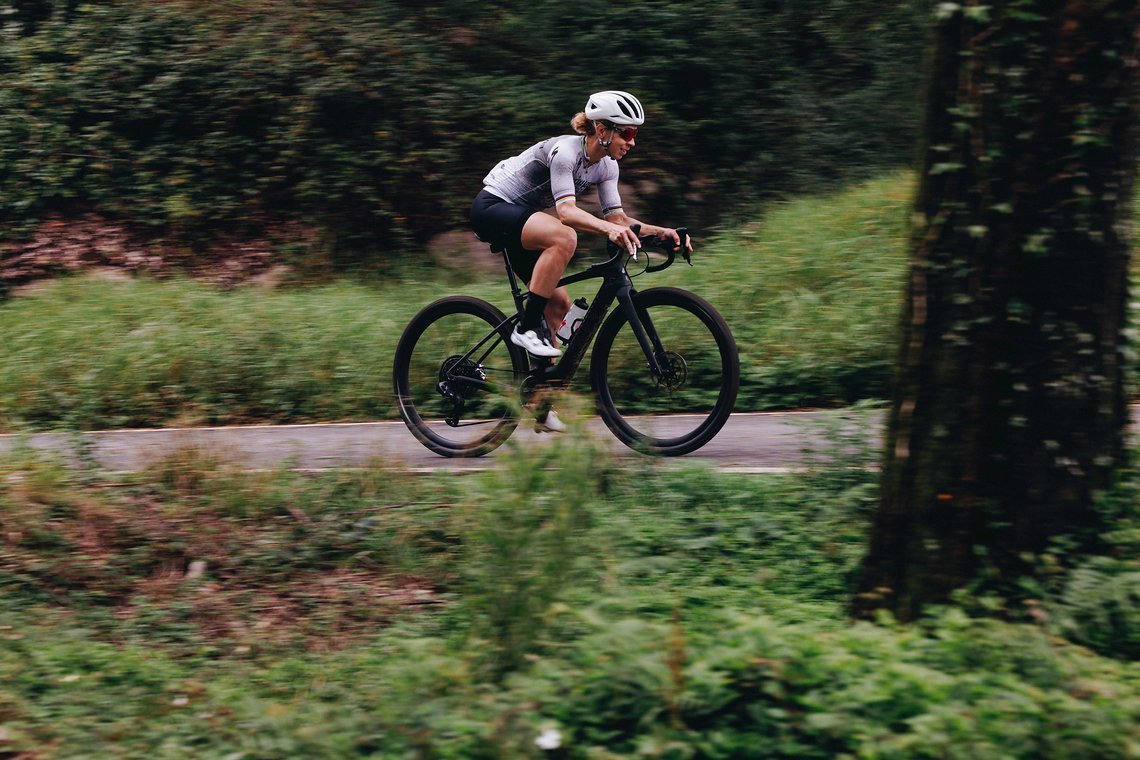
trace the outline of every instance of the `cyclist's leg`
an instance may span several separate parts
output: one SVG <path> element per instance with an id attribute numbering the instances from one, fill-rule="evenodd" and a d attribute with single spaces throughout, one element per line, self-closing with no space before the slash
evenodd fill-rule
<path id="1" fill-rule="evenodd" d="M 571 306 L 571 301 L 566 287 L 557 287 L 548 302 L 544 314 L 551 333 L 552 346 L 558 347 L 560 342 L 555 334 L 561 326 Z"/>
<path id="2" fill-rule="evenodd" d="M 542 215 L 527 206 L 510 203 L 484 189 L 476 197 L 471 206 L 470 221 L 472 228 L 481 239 L 505 248 L 509 266 L 525 282 L 530 283 L 533 277 L 533 271 L 539 257 L 546 245 L 529 247 L 522 242 L 523 230 L 532 216 Z M 530 299 L 518 328 L 519 333 L 530 331 L 540 334 L 539 323 L 545 311 L 550 293 L 543 293 Z M 545 240 L 546 235 L 538 235 L 540 243 Z"/>
<path id="3" fill-rule="evenodd" d="M 553 336 L 570 308 L 571 303 L 567 290 L 557 285 L 575 252 L 577 244 L 577 233 L 553 216 L 543 213 L 535 213 L 528 218 L 522 230 L 521 243 L 524 249 L 541 251 L 528 284 L 530 292 L 548 299 L 544 312 L 555 346 L 557 339 Z"/>

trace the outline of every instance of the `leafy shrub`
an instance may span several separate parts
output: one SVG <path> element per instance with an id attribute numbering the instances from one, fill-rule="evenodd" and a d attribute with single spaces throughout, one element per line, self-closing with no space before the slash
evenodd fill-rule
<path id="1" fill-rule="evenodd" d="M 950 612 L 917 629 L 810 622 L 791 626 L 760 615 L 726 621 L 717 631 L 675 644 L 678 633 L 668 627 L 613 621 L 581 640 L 568 662 L 543 662 L 519 688 L 539 702 L 541 715 L 563 728 L 569 757 L 589 757 L 606 750 L 625 756 L 744 757 L 1126 757 L 1136 733 L 1137 702 L 1134 687 L 1121 680 L 1116 689 L 1099 680 L 1098 665 L 1077 651 L 1054 644 L 1038 630 L 975 620 Z M 677 646 L 684 648 L 681 668 L 671 666 Z"/>
<path id="2" fill-rule="evenodd" d="M 759 613 L 726 617 L 712 634 L 691 634 L 678 625 L 594 618 L 577 638 L 496 689 L 469 666 L 470 653 L 408 628 L 393 630 L 367 646 L 288 657 L 175 659 L 161 648 L 91 641 L 91 631 L 72 627 L 59 636 L 64 619 L 44 612 L 34 624 L 19 610 L 5 619 L 17 624 L 20 635 L 0 638 L 0 709 L 5 717 L 4 749 L 29 752 L 50 743 L 59 755 L 90 753 L 93 737 L 108 755 L 153 758 L 156 745 L 168 756 L 511 758 L 676 757 L 680 758 L 831 757 L 936 758 L 1128 758 L 1138 738 L 1140 702 L 1136 669 L 1051 640 L 1035 629 L 947 614 L 911 629 L 827 620 L 791 623 Z M 535 745 L 543 735 L 550 750 Z"/>
<path id="3" fill-rule="evenodd" d="M 1118 482 L 1098 498 L 1096 519 L 1088 521 L 1088 525 L 1075 525 L 1072 534 L 1058 541 L 1053 553 L 1044 559 L 1045 571 L 1039 576 L 1054 581 L 1042 590 L 1044 611 L 1059 632 L 1104 654 L 1140 660 L 1140 500 L 1140 474 L 1133 468 L 1124 468 L 1118 474 Z"/>
<path id="4" fill-rule="evenodd" d="M 75 756 L 162 757 L 437 757 L 441 758 L 776 757 L 1127 758 L 1140 740 L 1140 671 L 1137 663 L 1100 657 L 1035 625 L 1020 625 L 944 610 L 910 626 L 848 622 L 843 611 L 847 570 L 859 555 L 854 543 L 838 552 L 835 545 L 862 531 L 860 502 L 845 495 L 854 476 L 758 478 L 649 463 L 611 469 L 593 453 L 558 450 L 528 448 L 499 471 L 441 479 L 404 476 L 384 468 L 314 475 L 237 473 L 188 451 L 130 482 L 110 485 L 22 454 L 0 459 L 0 753 Z M 415 596 L 396 610 L 385 606 L 397 590 L 376 587 L 393 572 L 407 592 L 430 579 L 436 584 L 428 615 L 409 615 Z M 135 591 L 127 605 L 86 595 L 109 582 L 97 569 L 110 560 Z M 210 560 L 202 579 L 186 579 L 184 560 L 192 555 Z M 26 589 L 54 579 L 72 592 L 37 598 Z M 509 648 L 523 656 L 520 668 L 486 668 Z M 508 629 L 498 603 L 526 619 Z M 28 542 L 34 526 L 56 539 Z M 179 559 L 173 573 L 160 560 Z"/>
<path id="5" fill-rule="evenodd" d="M 1067 635 L 1100 651 L 1140 660 L 1140 566 L 1135 562 L 1128 562 L 1106 557 L 1096 557 L 1073 570 L 1068 577 L 1063 590 L 1054 607 L 1061 616 L 1060 627 Z"/>

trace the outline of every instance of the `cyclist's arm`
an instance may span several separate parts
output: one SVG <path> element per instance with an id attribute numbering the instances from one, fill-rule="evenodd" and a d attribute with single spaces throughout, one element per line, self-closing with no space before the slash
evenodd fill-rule
<path id="1" fill-rule="evenodd" d="M 601 219 L 578 207 L 574 199 L 566 199 L 555 205 L 556 212 L 561 222 L 580 232 L 590 232 L 605 235 L 613 244 L 623 246 L 633 253 L 640 244 L 628 224 L 612 222 L 618 214 L 613 214 L 605 219 Z"/>
<path id="2" fill-rule="evenodd" d="M 633 253 L 640 247 L 640 240 L 624 225 L 614 224 L 605 219 L 601 219 L 577 207 L 575 195 L 576 185 L 574 178 L 574 169 L 578 160 L 574 151 L 560 150 L 560 146 L 552 152 L 550 160 L 551 194 L 554 200 L 556 214 L 562 223 L 577 231 L 595 233 L 605 235 L 613 244 L 618 245 Z M 612 184 L 612 193 L 616 199 L 616 175 L 606 180 Z"/>

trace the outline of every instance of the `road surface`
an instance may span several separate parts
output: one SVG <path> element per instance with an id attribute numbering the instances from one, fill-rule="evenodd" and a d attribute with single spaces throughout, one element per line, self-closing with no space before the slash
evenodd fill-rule
<path id="1" fill-rule="evenodd" d="M 418 443 L 400 421 L 367 423 L 105 431 L 84 433 L 45 433 L 0 436 L 0 453 L 22 445 L 58 452 L 75 462 L 86 456 L 102 468 L 114 472 L 137 471 L 179 449 L 196 448 L 249 469 L 274 469 L 286 465 L 297 469 L 314 470 L 364 466 L 377 461 L 417 470 L 478 468 L 490 465 L 500 451 L 478 459 L 447 459 L 434 454 Z M 744 472 L 779 472 L 798 468 L 805 463 L 805 446 L 817 451 L 828 445 L 826 427 L 839 420 L 877 447 L 880 415 L 863 413 L 855 418 L 844 412 L 735 413 L 715 439 L 694 454 L 666 461 L 704 461 L 721 468 Z M 588 422 L 586 428 L 620 457 L 640 457 L 617 441 L 597 418 Z M 538 435 L 521 424 L 511 440 L 525 444 L 544 445 L 554 434 Z"/>

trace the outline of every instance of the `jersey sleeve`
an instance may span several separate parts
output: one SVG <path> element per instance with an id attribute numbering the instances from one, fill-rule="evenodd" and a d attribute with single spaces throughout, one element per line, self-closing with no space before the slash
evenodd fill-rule
<path id="1" fill-rule="evenodd" d="M 576 190 L 575 191 L 574 171 L 576 160 L 574 153 L 563 146 L 558 146 L 552 152 L 549 164 L 551 194 L 555 206 L 569 200 L 575 200 Z"/>
<path id="2" fill-rule="evenodd" d="M 618 171 L 616 161 L 612 168 L 598 185 L 598 195 L 603 217 L 622 211 L 622 204 L 618 190 Z"/>

